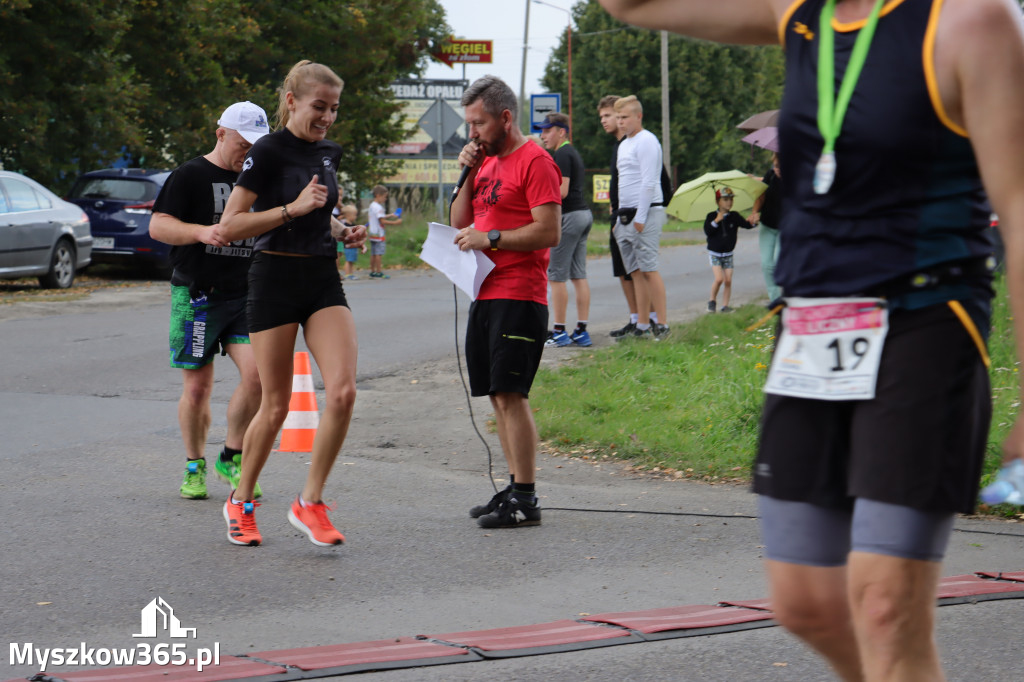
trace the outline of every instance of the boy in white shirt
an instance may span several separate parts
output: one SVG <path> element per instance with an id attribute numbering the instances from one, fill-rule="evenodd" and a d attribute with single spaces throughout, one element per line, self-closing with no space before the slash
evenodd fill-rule
<path id="1" fill-rule="evenodd" d="M 386 251 L 386 233 L 385 226 L 401 224 L 402 220 L 395 214 L 386 214 L 386 204 L 389 193 L 388 189 L 382 185 L 377 185 L 372 190 L 373 198 L 368 211 L 368 230 L 370 245 L 370 262 L 371 270 L 370 277 L 385 279 L 390 277 L 382 272 L 382 257 Z"/>

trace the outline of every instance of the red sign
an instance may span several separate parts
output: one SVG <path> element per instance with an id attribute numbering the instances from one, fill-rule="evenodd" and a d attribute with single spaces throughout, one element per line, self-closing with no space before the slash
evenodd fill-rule
<path id="1" fill-rule="evenodd" d="M 436 59 L 452 68 L 454 63 L 493 63 L 493 40 L 457 40 L 450 37 L 447 41 L 438 45 L 432 55 Z"/>

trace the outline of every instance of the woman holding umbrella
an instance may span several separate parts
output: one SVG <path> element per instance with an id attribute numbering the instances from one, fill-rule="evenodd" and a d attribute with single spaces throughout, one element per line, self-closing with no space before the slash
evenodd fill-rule
<path id="1" fill-rule="evenodd" d="M 788 297 L 764 410 L 753 488 L 758 492 L 773 611 L 782 624 L 817 649 L 844 680 L 944 680 L 933 634 L 937 584 L 955 513 L 973 511 L 991 411 L 984 341 L 990 310 L 988 199 L 1000 216 L 1019 357 L 1024 357 L 1024 197 L 1018 187 L 1024 172 L 1024 91 L 1018 85 L 1024 66 L 1024 35 L 1019 4 L 1007 0 L 678 0 L 600 0 L 622 21 L 724 42 L 783 43 L 786 51 L 786 82 L 779 123 L 784 177 L 781 250 L 776 277 Z M 821 383 L 799 381 L 798 397 L 781 389 L 783 365 L 803 367 L 822 362 Z M 847 379 L 852 367 L 868 380 L 857 387 L 856 399 L 811 390 L 838 385 L 825 380 L 831 368 Z M 1003 446 L 1006 461 L 1024 456 L 1024 420 L 1019 416 Z"/>

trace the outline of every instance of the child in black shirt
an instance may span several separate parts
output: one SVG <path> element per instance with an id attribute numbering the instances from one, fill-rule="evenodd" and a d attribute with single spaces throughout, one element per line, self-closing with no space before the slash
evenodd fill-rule
<path id="1" fill-rule="evenodd" d="M 729 305 L 731 294 L 733 267 L 733 252 L 735 248 L 739 228 L 750 229 L 754 227 L 737 212 L 732 210 L 734 195 L 730 188 L 723 187 L 715 191 L 718 210 L 710 212 L 705 219 L 704 230 L 707 237 L 707 246 L 714 278 L 707 307 L 708 312 L 716 312 L 718 290 L 722 287 L 723 297 L 723 305 L 720 312 L 727 313 L 733 310 Z"/>

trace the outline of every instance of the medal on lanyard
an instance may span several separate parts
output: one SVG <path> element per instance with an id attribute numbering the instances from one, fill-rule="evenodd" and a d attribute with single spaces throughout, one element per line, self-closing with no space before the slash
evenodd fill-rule
<path id="1" fill-rule="evenodd" d="M 813 183 L 814 192 L 820 195 L 828 193 L 835 179 L 837 164 L 834 148 L 842 127 L 842 123 L 873 38 L 884 0 L 877 0 L 871 12 L 857 37 L 837 97 L 834 93 L 835 74 L 834 63 L 834 32 L 832 25 L 836 0 L 827 0 L 820 16 L 819 37 L 818 83 L 818 127 L 824 139 L 823 153 L 816 165 Z"/>

